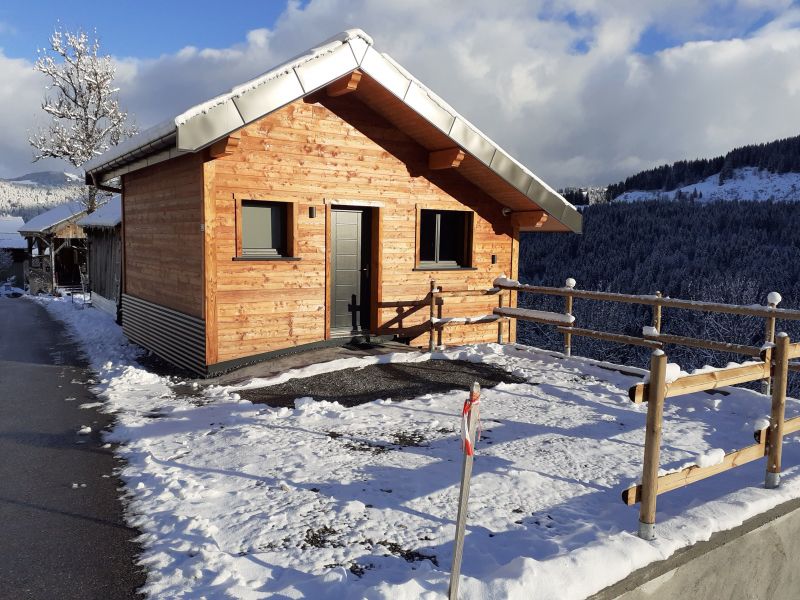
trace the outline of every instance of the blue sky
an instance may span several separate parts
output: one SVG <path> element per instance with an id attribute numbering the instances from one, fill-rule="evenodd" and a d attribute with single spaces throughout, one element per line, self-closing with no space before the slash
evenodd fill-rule
<path id="1" fill-rule="evenodd" d="M 55 162 L 32 164 L 28 136 L 46 120 L 39 107 L 45 83 L 33 70 L 37 47 L 44 47 L 55 25 L 98 31 L 103 51 L 116 58 L 120 102 L 141 129 L 147 128 L 254 77 L 346 28 L 360 27 L 374 38 L 376 50 L 388 53 L 518 159 L 553 185 L 607 184 L 645 168 L 680 159 L 719 155 L 736 146 L 800 134 L 800 2 L 787 0 L 401 0 L 208 1 L 66 2 L 50 0 L 0 2 L 0 131 L 0 177 L 22 174 L 35 168 L 64 168 Z"/>
<path id="2" fill-rule="evenodd" d="M 284 0 L 265 0 L 261 2 L 225 2 L 206 0 L 185 1 L 167 0 L 156 2 L 152 0 L 110 2 L 95 0 L 82 0 L 70 6 L 70 10 L 64 10 L 65 2 L 53 0 L 35 0 L 36 10 L 31 10 L 31 3 L 13 1 L 0 3 L 0 45 L 10 57 L 35 57 L 37 46 L 43 46 L 57 21 L 72 29 L 79 27 L 98 31 L 104 50 L 116 56 L 133 56 L 141 58 L 153 58 L 163 54 L 176 52 L 185 46 L 198 46 L 224 48 L 241 42 L 247 31 L 261 27 L 272 27 L 287 5 Z"/>
<path id="3" fill-rule="evenodd" d="M 63 0 L 38 0 L 34 11 L 30 3 L 15 1 L 0 4 L 0 45 L 8 56 L 33 58 L 57 22 L 71 29 L 79 27 L 98 31 L 105 51 L 116 56 L 150 58 L 176 52 L 186 46 L 225 48 L 241 42 L 248 31 L 260 28 L 273 28 L 287 6 L 287 0 L 242 1 L 231 3 L 207 0 L 117 2 L 82 0 L 76 9 L 65 11 Z M 778 11 L 765 6 L 755 6 L 750 10 L 737 10 L 736 3 L 711 3 L 700 0 L 697 5 L 708 4 L 708 8 L 700 11 L 700 18 L 693 27 L 685 28 L 671 20 L 655 23 L 644 30 L 635 48 L 638 53 L 651 54 L 690 40 L 725 39 L 746 35 L 767 23 Z M 572 10 L 558 10 L 545 1 L 544 8 L 538 8 L 539 14 L 578 28 L 592 25 L 592 18 Z M 582 52 L 588 48 L 584 40 L 578 40 L 574 47 Z M 296 2 L 301 8 L 309 2 Z"/>

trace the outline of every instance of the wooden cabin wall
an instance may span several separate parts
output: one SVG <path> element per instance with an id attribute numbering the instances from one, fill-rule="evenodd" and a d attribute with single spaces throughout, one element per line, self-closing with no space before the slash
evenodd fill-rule
<path id="1" fill-rule="evenodd" d="M 229 154 L 206 164 L 206 221 L 208 264 L 214 264 L 213 273 L 207 273 L 207 285 L 217 293 L 208 303 L 209 355 L 219 362 L 321 340 L 326 335 L 326 203 L 335 200 L 380 204 L 382 243 L 378 250 L 382 265 L 381 302 L 421 300 L 428 294 L 431 278 L 447 289 L 487 289 L 497 275 L 515 273 L 516 249 L 511 223 L 494 200 L 453 170 L 429 171 L 427 151 L 353 97 L 329 98 L 319 94 L 315 102 L 299 100 L 242 129 L 238 146 Z M 233 261 L 236 251 L 235 197 L 297 202 L 297 229 L 300 261 Z M 417 206 L 429 208 L 474 210 L 473 264 L 477 270 L 439 271 L 415 271 Z M 446 299 L 443 316 L 469 316 L 490 313 L 497 304 L 497 296 Z M 497 324 L 457 326 L 444 331 L 444 342 L 450 344 L 496 340 Z M 399 333 L 398 309 L 389 307 L 378 310 L 382 333 Z M 409 332 L 428 320 L 428 307 L 403 315 L 402 326 Z M 427 333 L 413 340 L 419 344 L 426 343 Z M 309 218 L 310 206 L 316 207 L 316 218 Z"/>
<path id="2" fill-rule="evenodd" d="M 157 164 L 123 176 L 124 268 L 125 293 L 200 318 L 204 318 L 203 239 L 203 168 L 201 155 L 193 154 Z"/>
<path id="3" fill-rule="evenodd" d="M 88 255 L 88 270 L 92 292 L 98 294 L 104 298 L 116 302 L 120 301 L 121 250 L 120 227 L 108 228 L 87 228 L 87 238 L 89 246 Z"/>

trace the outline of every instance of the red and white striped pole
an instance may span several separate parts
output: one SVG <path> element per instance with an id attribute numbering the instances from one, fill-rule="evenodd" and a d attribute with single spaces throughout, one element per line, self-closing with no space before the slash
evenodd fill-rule
<path id="1" fill-rule="evenodd" d="M 461 436 L 463 456 L 459 501 L 456 524 L 456 531 L 454 549 L 449 588 L 449 600 L 458 600 L 458 585 L 463 554 L 464 540 L 470 485 L 470 481 L 473 464 L 475 443 L 479 437 L 480 399 L 480 386 L 476 381 L 472 386 L 469 396 L 465 401 L 462 410 Z"/>

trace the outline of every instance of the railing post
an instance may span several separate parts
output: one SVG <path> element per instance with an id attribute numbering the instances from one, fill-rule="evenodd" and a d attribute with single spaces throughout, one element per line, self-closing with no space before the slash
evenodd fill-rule
<path id="1" fill-rule="evenodd" d="M 662 350 L 655 350 L 651 356 L 651 360 L 644 457 L 640 514 L 638 536 L 647 541 L 655 539 L 655 524 L 660 448 L 662 432 L 662 420 L 666 386 L 665 381 L 666 374 L 667 358 Z"/>
<path id="2" fill-rule="evenodd" d="M 498 324 L 497 337 L 497 343 L 502 345 L 503 341 L 503 317 L 499 316 Z M 503 293 L 502 290 L 499 294 L 498 307 L 503 309 Z"/>
<path id="3" fill-rule="evenodd" d="M 654 304 L 653 307 L 653 317 L 652 326 L 656 332 L 661 333 L 662 310 L 662 306 L 659 304 Z M 658 299 L 662 297 L 662 291 L 656 291 L 655 295 Z"/>
<path id="4" fill-rule="evenodd" d="M 435 295 L 436 287 L 435 279 L 430 281 L 430 307 L 429 311 L 430 325 L 429 352 L 433 353 L 435 346 L 435 325 L 434 320 L 435 316 L 436 294 Z"/>
<path id="5" fill-rule="evenodd" d="M 788 370 L 789 336 L 785 333 L 779 333 L 776 339 L 776 348 L 774 354 L 774 364 L 771 414 L 768 441 L 769 446 L 768 453 L 768 462 L 765 480 L 765 488 L 770 489 L 777 488 L 780 483 L 781 460 L 783 436 Z"/>
<path id="6" fill-rule="evenodd" d="M 571 356 L 571 344 L 572 334 L 569 332 L 564 332 L 564 355 L 568 357 Z M 571 315 L 573 310 L 573 296 L 568 294 L 565 298 L 565 315 Z M 569 289 L 574 289 L 576 285 L 576 281 L 572 278 L 568 278 L 565 283 L 565 287 Z"/>
<path id="7" fill-rule="evenodd" d="M 775 339 L 775 331 L 776 321 L 775 317 L 767 317 L 765 324 L 765 344 L 774 343 Z M 777 292 L 772 292 L 768 294 L 767 301 L 769 308 L 776 308 L 782 299 L 781 295 Z M 770 395 L 771 391 L 770 379 L 769 378 L 762 381 L 762 393 L 765 395 Z"/>

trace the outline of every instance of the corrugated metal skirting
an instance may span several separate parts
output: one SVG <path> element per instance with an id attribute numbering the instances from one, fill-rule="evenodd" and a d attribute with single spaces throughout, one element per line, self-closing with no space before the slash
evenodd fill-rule
<path id="1" fill-rule="evenodd" d="M 201 375 L 206 374 L 205 351 L 205 320 L 125 294 L 122 295 L 122 313 L 123 331 L 128 338 L 167 361 Z"/>

